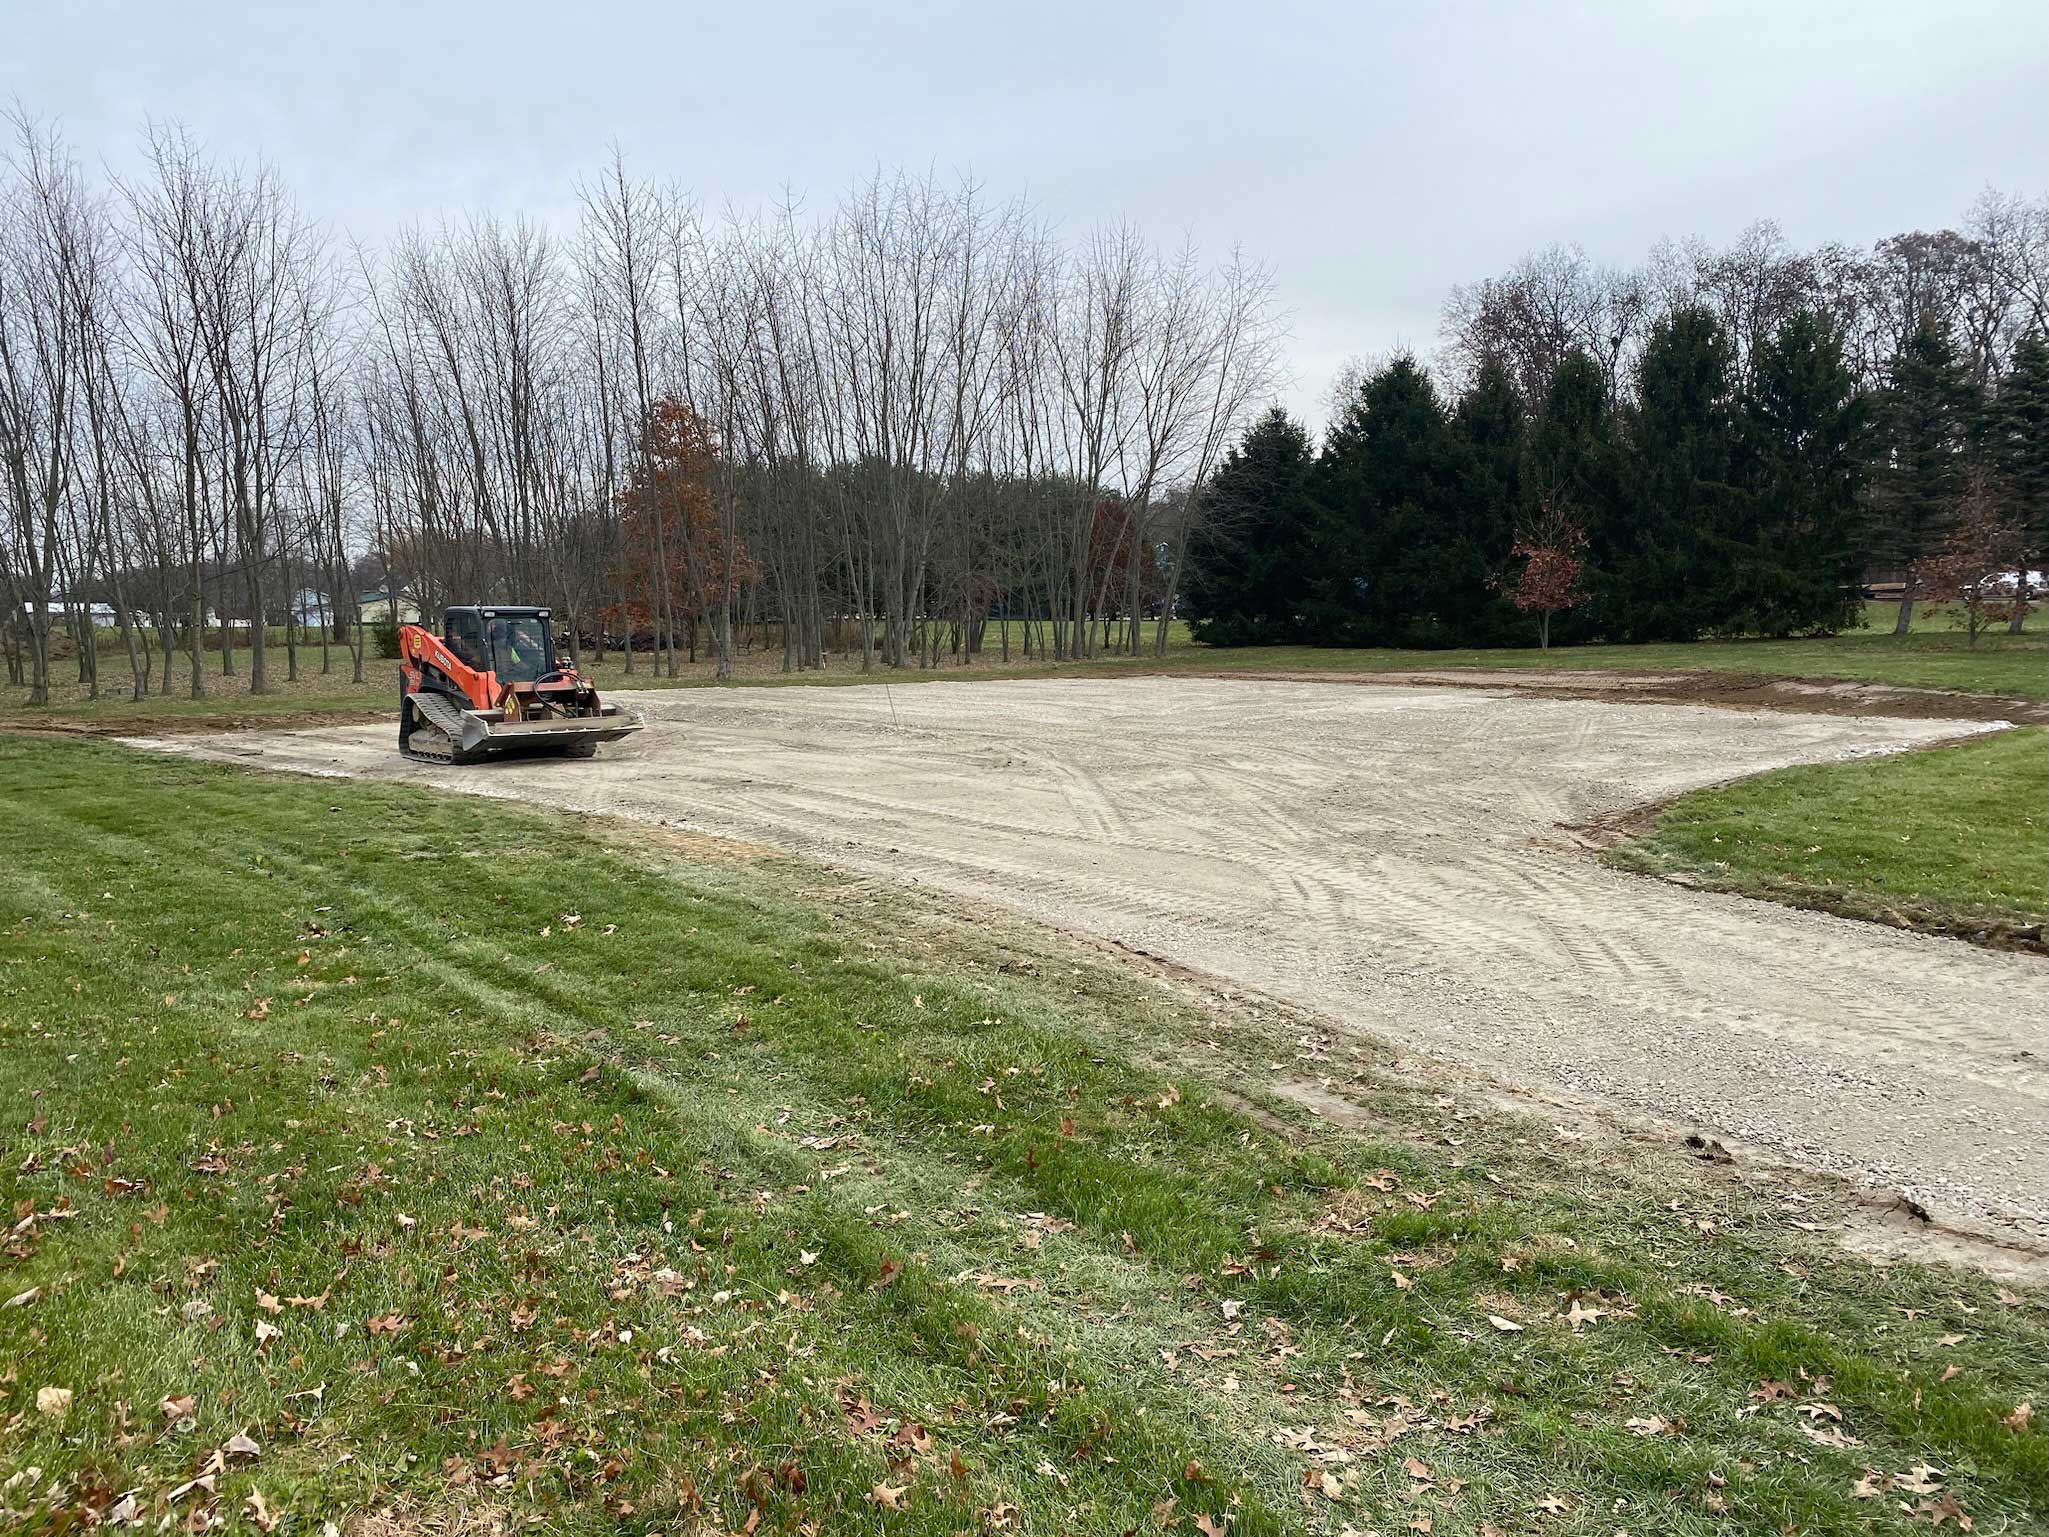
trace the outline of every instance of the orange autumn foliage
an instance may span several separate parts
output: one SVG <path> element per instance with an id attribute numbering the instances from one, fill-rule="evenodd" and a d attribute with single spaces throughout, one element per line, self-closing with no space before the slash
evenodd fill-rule
<path id="1" fill-rule="evenodd" d="M 627 483 L 617 496 L 626 548 L 626 602 L 612 609 L 636 629 L 651 627 L 662 606 L 672 609 L 671 621 L 692 628 L 697 617 L 734 596 L 757 573 L 744 541 L 722 523 L 717 502 L 717 452 L 707 425 L 682 400 L 665 396 L 651 406 Z M 662 605 L 656 602 L 658 583 L 665 597 Z"/>

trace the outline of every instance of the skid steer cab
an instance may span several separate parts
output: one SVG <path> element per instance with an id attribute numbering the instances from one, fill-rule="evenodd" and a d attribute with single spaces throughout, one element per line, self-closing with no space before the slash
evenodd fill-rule
<path id="1" fill-rule="evenodd" d="M 594 756 L 599 743 L 616 740 L 641 729 L 642 722 L 631 713 L 602 703 L 597 692 L 555 648 L 550 609 L 530 606 L 492 605 L 445 609 L 441 636 L 419 625 L 403 625 L 399 631 L 401 703 L 399 746 L 403 756 L 427 762 L 467 764 L 510 755 Z"/>

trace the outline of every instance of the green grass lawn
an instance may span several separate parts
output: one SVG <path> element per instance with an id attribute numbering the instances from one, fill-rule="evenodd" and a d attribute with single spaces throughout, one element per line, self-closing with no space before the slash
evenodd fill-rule
<path id="1" fill-rule="evenodd" d="M 1818 1182 L 1696 1164 L 1676 1143 L 1573 1136 L 1489 1109 L 1483 1094 L 1261 1004 L 1177 993 L 1037 928 L 895 888 L 701 844 L 629 849 L 614 825 L 401 787 L 277 778 L 80 743 L 0 738 L 0 1198 L 0 1525 L 52 1532 L 107 1516 L 286 1530 L 638 1532 L 994 1532 L 1787 1533 L 1899 1530 L 1962 1510 L 1986 1533 L 2049 1521 L 2049 1439 L 2020 1404 L 2049 1402 L 2045 1297 L 1963 1271 L 1868 1267 L 1827 1244 L 1848 1208 Z"/>
<path id="2" fill-rule="evenodd" d="M 1973 648 L 1961 632 L 1931 629 L 1902 638 L 1862 631 L 1829 638 L 1485 650 L 1423 651 L 1382 650 L 1352 651 L 1296 647 L 1207 649 L 1193 646 L 1176 663 L 1226 670 L 1254 669 L 1356 672 L 1486 668 L 1730 673 L 1846 680 L 1999 695 L 2034 700 L 2049 698 L 2049 640 L 2038 630 L 2018 636 L 1982 637 Z"/>
<path id="3" fill-rule="evenodd" d="M 1656 874 L 1682 873 L 1712 888 L 2000 943 L 2041 947 L 2049 890 L 2049 741 L 2040 729 L 2020 729 L 1918 752 L 1789 768 L 1683 796 L 1661 811 L 1646 834 L 1610 852 L 1624 866 Z"/>
<path id="4" fill-rule="evenodd" d="M 1682 644 L 1439 651 L 1297 647 L 1212 648 L 1194 644 L 1182 623 L 1171 627 L 1165 656 L 1105 656 L 1079 663 L 1027 661 L 1015 626 L 1006 661 L 992 632 L 986 652 L 965 664 L 860 673 L 858 653 L 828 653 L 825 671 L 784 675 L 778 646 L 739 652 L 735 682 L 810 685 L 1026 677 L 1058 672 L 1069 675 L 1300 672 L 1340 675 L 1398 671 L 1490 668 L 1724 673 L 1851 680 L 2038 700 L 2049 699 L 2049 631 L 2038 613 L 2022 635 L 1989 634 L 1970 646 L 1954 615 L 1918 616 L 1914 632 L 1901 639 L 1890 634 L 1890 608 L 1873 605 L 1869 627 L 1827 639 L 1743 640 Z M 171 693 L 163 694 L 160 658 L 155 691 L 145 703 L 133 703 L 125 652 L 103 636 L 98 699 L 77 683 L 75 659 L 56 664 L 56 699 L 48 709 L 30 710 L 21 689 L 0 690 L 0 720 L 71 719 L 115 724 L 124 719 L 207 718 L 301 713 L 391 712 L 396 704 L 395 662 L 367 657 L 364 684 L 350 683 L 350 658 L 342 647 L 331 648 L 326 674 L 316 647 L 301 648 L 301 678 L 287 682 L 282 639 L 270 643 L 271 692 L 259 697 L 247 693 L 247 651 L 236 654 L 237 674 L 223 677 L 218 653 L 206 656 L 206 699 L 189 699 L 189 671 L 183 657 L 173 664 Z M 652 656 L 640 656 L 630 676 L 616 653 L 588 669 L 606 689 L 715 685 L 711 662 L 686 663 L 676 679 L 658 675 Z"/>

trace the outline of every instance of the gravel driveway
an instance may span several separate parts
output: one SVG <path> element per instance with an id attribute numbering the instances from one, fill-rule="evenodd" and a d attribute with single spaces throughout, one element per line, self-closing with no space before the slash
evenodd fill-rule
<path id="1" fill-rule="evenodd" d="M 2049 1081 L 2043 1069 L 2049 962 L 1622 875 L 1569 847 L 1556 827 L 1772 766 L 1904 748 L 1971 728 L 1944 722 L 1598 702 L 1466 689 L 1150 678 L 643 693 L 617 696 L 646 717 L 649 729 L 590 762 L 534 761 L 449 770 L 400 760 L 387 725 L 173 739 L 152 746 L 276 767 L 416 782 L 670 823 L 774 845 L 864 871 L 906 876 L 1128 944 L 1318 1010 L 1336 1021 L 1478 1069 L 1504 1084 L 1591 1097 L 1912 1193 L 1939 1213 L 2037 1238 L 2049 1230 Z"/>

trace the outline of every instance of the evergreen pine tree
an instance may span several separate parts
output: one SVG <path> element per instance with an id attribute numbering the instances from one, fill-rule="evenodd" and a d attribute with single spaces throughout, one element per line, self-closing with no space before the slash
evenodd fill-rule
<path id="1" fill-rule="evenodd" d="M 1950 337 L 1932 317 L 1925 319 L 1892 358 L 1881 408 L 1880 458 L 1873 481 L 1874 552 L 1903 573 L 1904 587 L 1893 633 L 1905 634 L 1910 628 L 1914 598 L 1913 568 L 1936 548 L 1962 487 L 1977 396 Z"/>
<path id="2" fill-rule="evenodd" d="M 1638 364 L 1636 401 L 1632 417 L 1625 494 L 1610 504 L 1613 517 L 1596 583 L 1604 625 L 1615 638 L 1629 641 L 1694 640 L 1707 630 L 1725 628 L 1736 607 L 1736 552 L 1744 516 L 1742 493 L 1732 480 L 1736 438 L 1733 350 L 1716 316 L 1701 307 L 1684 307 L 1655 323 Z"/>
<path id="3" fill-rule="evenodd" d="M 1985 450 L 2002 495 L 2024 527 L 2027 553 L 2026 569 L 2038 573 L 2049 568 L 2049 339 L 2039 329 L 2024 336 L 2014 349 L 2009 369 L 1990 410 Z M 2025 609 L 2017 609 L 2008 624 L 2014 632 L 2023 627 Z M 2039 591 L 2022 595 L 2040 601 Z"/>
<path id="4" fill-rule="evenodd" d="M 1503 573 L 1514 545 L 1523 498 L 1522 481 L 1526 428 L 1524 404 L 1506 367 L 1489 358 L 1453 410 L 1452 427 L 1468 451 L 1469 477 L 1462 518 L 1466 536 L 1480 553 L 1480 565 L 1490 574 Z M 1479 601 L 1460 627 L 1462 644 L 1484 646 L 1512 643 L 1520 634 L 1524 622 L 1498 581 L 1489 581 L 1487 598 Z"/>
<path id="5" fill-rule="evenodd" d="M 1315 461 L 1307 432 L 1276 406 L 1260 419 L 1214 471 L 1206 495 L 1212 525 L 1190 550 L 1184 596 L 1194 638 L 1209 645 L 1273 644 L 1307 639 L 1302 615 L 1322 566 L 1308 481 Z"/>
<path id="6" fill-rule="evenodd" d="M 1800 311 L 1757 345 L 1742 406 L 1747 522 L 1739 531 L 1729 626 L 1773 636 L 1814 629 L 1840 630 L 1857 622 L 1866 533 L 1861 495 L 1868 411 L 1836 337 L 1819 315 Z"/>
<path id="7" fill-rule="evenodd" d="M 1328 644 L 1440 646 L 1456 643 L 1475 610 L 1491 602 L 1486 555 L 1465 527 L 1473 476 L 1472 455 L 1451 426 L 1434 386 L 1413 358 L 1401 356 L 1365 383 L 1329 435 L 1318 463 L 1316 486 L 1328 560 L 1310 610 L 1314 630 Z"/>
<path id="8" fill-rule="evenodd" d="M 1593 596 L 1570 617 L 1581 636 L 1605 636 L 1603 606 L 1607 569 L 1627 542 L 1628 520 L 1621 514 L 1615 418 L 1601 367 L 1586 353 L 1575 348 L 1554 367 L 1540 415 L 1526 435 L 1519 485 L 1519 528 L 1539 519 L 1547 508 L 1572 506 L 1587 537 L 1584 579 Z"/>
<path id="9" fill-rule="evenodd" d="M 1593 525 L 1603 522 L 1614 495 L 1614 457 L 1613 424 L 1604 378 L 1598 364 L 1577 349 L 1560 361 L 1552 375 L 1542 413 L 1528 435 L 1520 484 L 1523 514 L 1533 515 L 1546 500 L 1580 507 Z"/>

